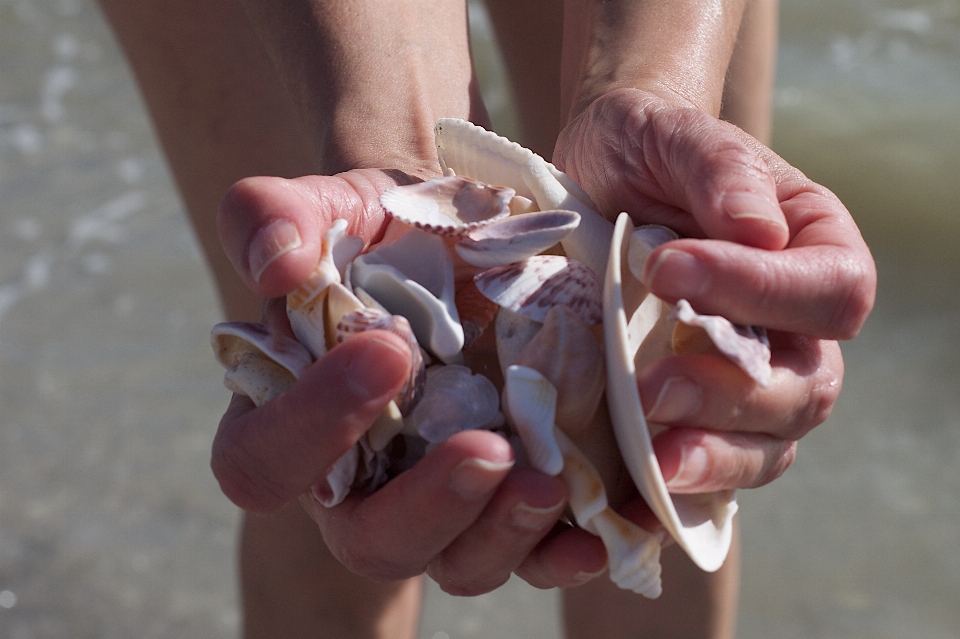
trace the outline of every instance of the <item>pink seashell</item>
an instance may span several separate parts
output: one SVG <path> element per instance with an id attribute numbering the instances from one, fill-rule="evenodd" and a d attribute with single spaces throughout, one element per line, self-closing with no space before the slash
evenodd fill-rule
<path id="1" fill-rule="evenodd" d="M 464 349 L 476 342 L 496 316 L 499 306 L 485 297 L 477 288 L 475 283 L 471 280 L 457 288 L 455 299 L 455 303 L 464 332 Z"/>
<path id="2" fill-rule="evenodd" d="M 520 261 L 541 253 L 558 243 L 578 226 L 581 215 L 572 211 L 554 210 L 512 216 L 489 224 L 467 234 L 454 248 L 462 259 L 473 265 L 487 268 L 505 265 Z"/>
<path id="3" fill-rule="evenodd" d="M 438 235 L 449 236 L 460 236 L 491 222 L 508 216 L 510 212 L 510 202 L 516 192 L 511 188 L 487 185 L 468 178 L 450 176 L 434 179 L 421 183 L 397 187 L 385 191 L 380 198 L 381 204 L 388 213 L 410 225 Z"/>
<path id="4" fill-rule="evenodd" d="M 556 305 L 566 306 L 575 313 L 589 326 L 598 325 L 602 319 L 602 287 L 594 273 L 581 263 L 562 256 L 539 255 L 511 265 L 489 269 L 478 274 L 474 280 L 478 288 L 486 297 L 499 305 L 520 315 L 540 322 L 544 321 L 549 310 Z"/>

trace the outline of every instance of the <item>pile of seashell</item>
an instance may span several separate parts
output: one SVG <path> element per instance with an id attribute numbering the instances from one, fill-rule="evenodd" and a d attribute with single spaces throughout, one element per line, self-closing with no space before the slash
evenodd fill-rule
<path id="1" fill-rule="evenodd" d="M 380 203 L 392 217 L 383 241 L 362 253 L 362 239 L 345 235 L 346 221 L 337 221 L 324 236 L 321 262 L 307 282 L 286 298 L 295 339 L 273 333 L 263 325 L 237 322 L 216 325 L 211 337 L 218 360 L 227 368 L 225 386 L 261 405 L 288 388 L 313 361 L 359 330 L 391 330 L 408 341 L 415 362 L 409 382 L 356 445 L 338 460 L 314 495 L 327 506 L 337 505 L 350 491 L 371 492 L 421 458 L 430 447 L 467 428 L 498 430 L 514 444 L 519 459 L 548 474 L 561 476 L 570 488 L 569 508 L 577 525 L 601 538 L 608 552 L 610 577 L 618 586 L 653 598 L 660 594 L 660 539 L 617 514 L 615 509 L 638 490 L 666 529 L 702 569 L 713 572 L 724 562 L 731 540 L 732 518 L 737 508 L 734 491 L 694 495 L 668 494 L 650 439 L 665 427 L 645 423 L 635 372 L 658 358 L 681 352 L 722 352 L 762 386 L 770 382 L 770 351 L 762 329 L 736 327 L 722 317 L 697 315 L 683 299 L 674 307 L 649 294 L 640 280 L 646 258 L 655 247 L 678 236 L 663 226 L 634 227 L 624 212 L 614 225 L 599 215 L 589 197 L 563 173 L 531 151 L 466 121 L 444 118 L 436 123 L 436 144 L 444 177 L 383 192 Z"/>

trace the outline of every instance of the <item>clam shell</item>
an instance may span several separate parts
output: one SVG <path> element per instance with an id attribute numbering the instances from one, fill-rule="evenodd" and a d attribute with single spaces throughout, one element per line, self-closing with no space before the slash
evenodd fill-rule
<path id="1" fill-rule="evenodd" d="M 501 266 L 520 261 L 539 254 L 558 243 L 579 225 L 580 215 L 571 211 L 542 211 L 508 217 L 470 232 L 455 245 L 455 249 L 459 256 L 470 264 L 484 268 Z"/>
<path id="2" fill-rule="evenodd" d="M 640 226 L 630 235 L 627 262 L 631 272 L 637 280 L 642 280 L 644 267 L 651 253 L 659 246 L 670 241 L 678 239 L 678 234 L 666 226 L 650 224 Z"/>
<path id="3" fill-rule="evenodd" d="M 352 277 L 354 285 L 361 288 L 391 313 L 407 318 L 420 345 L 448 364 L 459 362 L 464 336 L 456 307 L 453 262 L 442 238 L 414 228 L 393 243 L 357 257 L 353 262 Z"/>
<path id="4" fill-rule="evenodd" d="M 629 234 L 633 230 L 628 215 L 620 214 L 612 241 L 604 289 L 605 349 L 608 379 L 607 390 L 608 402 L 618 444 L 626 465 L 638 489 L 661 522 L 691 558 L 701 569 L 712 572 L 721 566 L 728 553 L 732 537 L 732 519 L 737 509 L 734 490 L 695 495 L 669 495 L 653 449 L 637 386 L 633 352 L 629 349 L 628 322 L 623 303 L 622 283 L 630 271 L 625 266 Z"/>
<path id="5" fill-rule="evenodd" d="M 542 323 L 551 307 L 558 305 L 567 306 L 587 324 L 592 326 L 600 323 L 602 319 L 602 298 L 600 282 L 591 270 L 580 263 L 562 256 L 538 255 L 518 263 L 486 270 L 478 274 L 474 280 L 479 290 L 489 299 L 506 309 Z"/>
<path id="6" fill-rule="evenodd" d="M 515 193 L 514 189 L 489 185 L 465 177 L 451 176 L 432 179 L 421 183 L 396 187 L 385 191 L 380 198 L 381 204 L 388 213 L 408 224 L 435 234 L 447 236 L 457 236 L 465 234 L 510 214 L 510 202 Z"/>

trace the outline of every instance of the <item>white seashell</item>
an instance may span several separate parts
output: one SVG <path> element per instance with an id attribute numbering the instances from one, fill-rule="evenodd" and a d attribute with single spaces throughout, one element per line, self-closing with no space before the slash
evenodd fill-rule
<path id="1" fill-rule="evenodd" d="M 405 432 L 415 432 L 430 443 L 439 443 L 464 430 L 483 428 L 488 429 L 497 428 L 504 424 L 504 418 L 499 409 L 499 395 L 491 381 L 482 375 L 475 374 L 467 367 L 458 365 L 432 366 L 427 370 L 426 381 L 422 397 L 405 421 Z"/>
<path id="2" fill-rule="evenodd" d="M 526 317 L 542 322 L 550 308 L 556 305 L 566 305 L 590 326 L 598 324 L 602 321 L 602 298 L 600 282 L 594 274 L 582 264 L 562 256 L 538 255 L 518 263 L 486 270 L 478 274 L 474 280 L 479 290 L 489 299 L 501 306 Z"/>
<path id="3" fill-rule="evenodd" d="M 605 346 L 608 380 L 607 389 L 608 403 L 620 451 L 637 488 L 661 522 L 678 543 L 701 569 L 713 572 L 721 566 L 728 552 L 732 537 L 732 519 L 737 509 L 734 490 L 700 495 L 670 495 L 667 491 L 653 448 L 637 387 L 634 353 L 630 352 L 627 331 L 628 321 L 623 304 L 622 283 L 630 272 L 625 266 L 629 233 L 633 230 L 628 216 L 622 213 L 618 219 L 611 247 L 604 289 Z"/>
<path id="4" fill-rule="evenodd" d="M 679 300 L 673 314 L 680 321 L 687 325 L 701 328 L 705 331 L 719 351 L 736 364 L 761 386 L 769 386 L 772 376 L 770 345 L 763 327 L 739 326 L 720 316 L 709 316 L 697 314 L 686 300 Z"/>
<path id="5" fill-rule="evenodd" d="M 438 235 L 459 236 L 510 215 L 510 202 L 515 193 L 513 189 L 489 185 L 465 177 L 451 176 L 432 179 L 425 182 L 397 187 L 385 191 L 380 198 L 381 204 L 388 213 L 405 223 Z"/>
<path id="6" fill-rule="evenodd" d="M 534 200 L 541 211 L 558 209 L 575 211 L 581 215 L 581 222 L 577 229 L 562 241 L 567 255 L 583 263 L 599 276 L 605 271 L 606 258 L 613 225 L 596 212 L 597 207 L 585 192 L 562 172 L 538 155 L 511 141 L 466 121 L 444 117 L 435 124 L 435 138 L 441 167 L 445 170 L 450 169 L 457 174 L 493 184 L 501 184 L 515 189 L 518 195 Z"/>
<path id="7" fill-rule="evenodd" d="M 530 368 L 515 365 L 508 367 L 503 390 L 504 408 L 509 422 L 520 436 L 531 465 L 542 472 L 554 476 L 560 473 L 564 466 L 563 456 L 554 435 L 557 392 L 553 385 L 540 373 Z"/>
<path id="8" fill-rule="evenodd" d="M 362 250 L 363 242 L 361 238 L 346 235 L 347 221 L 342 219 L 335 221 L 322 240 L 321 257 L 318 266 L 303 284 L 287 296 L 288 316 L 296 338 L 311 352 L 315 359 L 321 356 L 327 351 L 324 311 L 324 305 L 326 294 L 330 285 L 342 282 L 344 275 L 344 269 Z"/>
<path id="9" fill-rule="evenodd" d="M 643 271 L 647 260 L 652 252 L 661 245 L 679 238 L 678 234 L 666 226 L 650 224 L 652 225 L 641 225 L 630 235 L 629 242 L 627 261 L 630 270 L 636 279 L 642 281 Z"/>
<path id="10" fill-rule="evenodd" d="M 527 317 L 522 316 L 505 308 L 500 308 L 496 316 L 495 327 L 497 354 L 502 376 L 506 377 L 506 372 L 508 367 L 517 363 L 518 358 L 524 347 L 537 335 L 543 324 Z"/>
<path id="11" fill-rule="evenodd" d="M 464 338 L 456 307 L 453 262 L 442 238 L 414 228 L 393 243 L 357 257 L 353 262 L 352 277 L 355 286 L 360 287 L 391 313 L 407 318 L 420 344 L 443 361 L 450 363 L 459 361 Z"/>
<path id="12" fill-rule="evenodd" d="M 309 352 L 295 340 L 275 333 L 264 325 L 246 322 L 229 322 L 217 324 L 211 331 L 211 343 L 217 360 L 226 368 L 225 385 L 232 391 L 250 397 L 256 405 L 260 406 L 289 388 L 310 364 L 312 359 Z"/>
<path id="13" fill-rule="evenodd" d="M 466 234 L 455 246 L 456 252 L 468 263 L 478 267 L 487 268 L 506 265 L 537 255 L 558 243 L 579 225 L 580 215 L 571 211 L 543 211 L 514 216 L 497 221 Z"/>

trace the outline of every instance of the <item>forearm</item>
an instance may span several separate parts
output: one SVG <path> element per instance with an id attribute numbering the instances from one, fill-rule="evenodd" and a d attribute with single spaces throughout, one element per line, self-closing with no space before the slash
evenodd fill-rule
<path id="1" fill-rule="evenodd" d="M 716 116 L 720 110 L 724 79 L 735 42 L 744 7 L 742 0 L 566 0 L 562 73 L 562 106 L 568 121 L 574 118 L 596 98 L 617 88 L 637 88 L 652 92 L 670 101 L 693 106 Z"/>
<path id="2" fill-rule="evenodd" d="M 487 125 L 487 118 L 471 67 L 465 2 L 456 0 L 243 0 L 246 10 L 303 118 L 325 174 L 361 167 L 395 167 L 421 174 L 436 170 L 432 123 L 439 117 L 462 117 Z"/>

